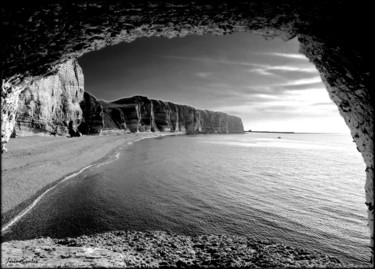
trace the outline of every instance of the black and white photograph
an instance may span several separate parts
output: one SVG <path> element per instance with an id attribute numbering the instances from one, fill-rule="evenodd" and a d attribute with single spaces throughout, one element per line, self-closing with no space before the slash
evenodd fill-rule
<path id="1" fill-rule="evenodd" d="M 150 0 L 146 1 L 124 0 L 44 0 L 26 1 L 14 0 L 1 3 L 1 268 L 352 268 L 374 268 L 374 91 L 370 91 L 371 56 L 373 51 L 370 2 L 364 1 L 321 0 L 307 1 L 285 0 Z"/>

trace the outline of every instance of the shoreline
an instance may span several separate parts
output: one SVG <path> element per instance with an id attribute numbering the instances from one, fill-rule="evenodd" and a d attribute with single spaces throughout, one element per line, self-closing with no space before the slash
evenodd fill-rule
<path id="1" fill-rule="evenodd" d="M 103 135 L 77 137 L 77 138 L 47 136 L 37 136 L 19 137 L 11 140 L 8 144 L 9 152 L 2 154 L 2 165 L 1 169 L 2 177 L 2 233 L 17 221 L 38 203 L 39 199 L 62 182 L 71 178 L 79 174 L 88 168 L 103 162 L 123 148 L 144 139 L 168 136 L 182 135 L 184 133 L 153 133 L 149 132 L 139 133 L 124 134 L 114 131 L 105 131 Z M 70 154 L 80 152 L 74 156 L 70 156 Z M 46 172 L 47 176 L 43 176 L 42 171 Z M 91 154 L 93 150 L 96 154 Z M 67 163 L 62 163 L 68 159 Z"/>
<path id="2" fill-rule="evenodd" d="M 2 267 L 11 267 L 20 262 L 15 266 L 26 267 L 82 267 L 102 266 L 107 267 L 123 267 L 127 266 L 136 267 L 192 267 L 197 268 L 229 266 L 270 267 L 308 267 L 313 266 L 345 267 L 349 266 L 333 256 L 329 256 L 315 251 L 300 249 L 275 242 L 267 243 L 242 236 L 218 235 L 202 235 L 196 236 L 178 235 L 162 231 L 139 232 L 135 231 L 113 231 L 109 232 L 73 238 L 37 238 L 29 240 L 16 240 L 1 242 L 2 250 Z M 101 155 L 95 155 L 96 160 L 88 165 L 72 172 L 46 185 L 38 192 L 13 209 L 16 217 L 30 208 L 37 199 L 42 198 L 44 194 L 53 189 L 60 183 L 70 179 L 91 167 L 104 164 L 118 158 L 119 151 L 143 139 L 182 135 L 182 133 L 155 133 L 119 134 L 113 131 L 101 136 L 85 136 L 80 138 L 42 137 L 27 137 L 19 139 L 13 139 L 15 151 L 5 157 L 8 163 L 6 167 L 2 166 L 2 171 L 9 173 L 8 169 L 16 169 L 32 164 L 27 159 L 35 156 L 26 153 L 44 144 L 46 147 L 35 155 L 36 163 L 43 167 L 44 163 L 39 158 L 43 152 L 49 152 L 41 159 L 45 159 L 52 154 L 57 155 L 60 149 L 54 147 L 62 142 L 70 159 L 69 150 L 79 151 L 83 147 L 90 146 L 97 147 L 100 142 L 109 147 L 106 151 L 100 151 Z M 21 154 L 27 154 L 23 162 L 13 164 Z M 92 151 L 86 151 L 73 158 L 83 158 Z M 359 265 L 350 264 L 350 267 L 368 268 L 364 264 Z M 245 240 L 247 244 L 247 250 L 242 249 Z M 26 149 L 22 147 L 24 143 L 30 143 Z M 31 179 L 27 184 L 33 184 Z M 2 226 L 2 234 L 4 225 L 4 220 Z"/>
<path id="3" fill-rule="evenodd" d="M 87 236 L 83 235 L 75 238 L 64 238 L 60 239 L 42 238 L 23 241 L 11 241 L 2 243 L 2 254 L 1 263 L 2 267 L 29 267 L 33 266 L 40 267 L 70 267 L 74 268 L 89 267 L 123 268 L 127 267 L 134 268 L 146 267 L 151 268 L 237 268 L 242 267 L 249 268 L 270 267 L 283 268 L 311 267 L 346 268 L 369 268 L 365 265 L 343 264 L 339 259 L 319 252 L 289 246 L 269 240 L 256 240 L 247 236 L 209 235 L 186 236 L 163 231 L 113 231 Z"/>

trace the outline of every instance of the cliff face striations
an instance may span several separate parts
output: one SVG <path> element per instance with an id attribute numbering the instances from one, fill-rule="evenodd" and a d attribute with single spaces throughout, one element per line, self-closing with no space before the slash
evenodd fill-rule
<path id="1" fill-rule="evenodd" d="M 23 136 L 39 134 L 46 135 L 64 135 L 77 136 L 81 134 L 99 134 L 103 130 L 119 129 L 128 132 L 183 132 L 188 134 L 207 133 L 239 133 L 244 132 L 242 122 L 240 118 L 223 113 L 196 109 L 190 106 L 174 104 L 170 102 L 155 100 L 142 96 L 136 96 L 122 99 L 112 102 L 107 102 L 97 99 L 84 90 L 84 80 L 82 70 L 76 60 L 70 60 L 59 67 L 58 71 L 54 74 L 43 78 L 33 77 L 28 87 L 21 91 L 18 97 L 18 103 L 13 131 L 13 136 Z"/>
<path id="2" fill-rule="evenodd" d="M 84 79 L 82 71 L 76 60 L 71 60 L 61 65 L 56 74 L 43 78 L 34 78 L 28 87 L 21 91 L 18 98 L 18 104 L 16 116 L 16 123 L 13 131 L 13 135 L 22 136 L 39 134 L 74 135 L 77 127 L 81 123 L 82 117 L 82 112 L 80 103 L 83 99 L 84 91 Z"/>
<path id="3" fill-rule="evenodd" d="M 101 117 L 103 121 L 103 129 L 124 129 L 129 132 L 186 132 L 187 134 L 210 133 L 240 133 L 244 132 L 242 121 L 239 117 L 232 116 L 225 113 L 205 110 L 199 110 L 189 106 L 183 105 L 179 105 L 163 101 L 150 99 L 143 96 L 135 96 L 133 97 L 121 99 L 113 102 L 95 101 L 94 107 L 102 107 L 103 112 Z M 87 111 L 85 107 L 82 107 L 84 116 L 83 122 L 86 122 L 86 115 L 92 115 L 91 110 Z M 79 128 L 82 133 L 94 133 L 87 129 Z M 100 126 L 96 125 L 96 130 L 99 130 Z M 85 92 L 85 96 L 90 95 Z"/>

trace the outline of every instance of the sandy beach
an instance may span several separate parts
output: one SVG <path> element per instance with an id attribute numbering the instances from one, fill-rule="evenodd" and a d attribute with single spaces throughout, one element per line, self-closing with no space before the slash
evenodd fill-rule
<path id="1" fill-rule="evenodd" d="M 10 140 L 7 146 L 8 152 L 2 154 L 1 158 L 2 196 L 2 227 L 34 201 L 38 196 L 61 180 L 89 165 L 98 162 L 107 155 L 116 151 L 120 146 L 147 138 L 169 135 L 174 135 L 174 133 L 142 133 L 122 134 L 107 132 L 106 135 L 96 136 L 87 136 L 72 138 L 64 137 L 40 136 L 18 137 Z"/>

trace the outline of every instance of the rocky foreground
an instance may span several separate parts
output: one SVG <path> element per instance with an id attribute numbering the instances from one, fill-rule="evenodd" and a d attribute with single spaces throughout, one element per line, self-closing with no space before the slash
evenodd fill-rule
<path id="1" fill-rule="evenodd" d="M 191 236 L 178 235 L 161 231 L 143 232 L 127 231 L 115 231 L 89 236 L 83 236 L 76 238 L 53 239 L 49 238 L 43 238 L 24 241 L 13 241 L 2 243 L 2 250 L 1 261 L 2 267 L 127 267 L 185 267 L 204 268 L 227 267 L 247 267 L 252 268 L 287 267 L 291 268 L 302 267 L 328 267 L 332 268 L 345 267 L 338 259 L 313 251 L 292 247 L 269 241 L 261 241 L 242 236 L 209 235 Z"/>

